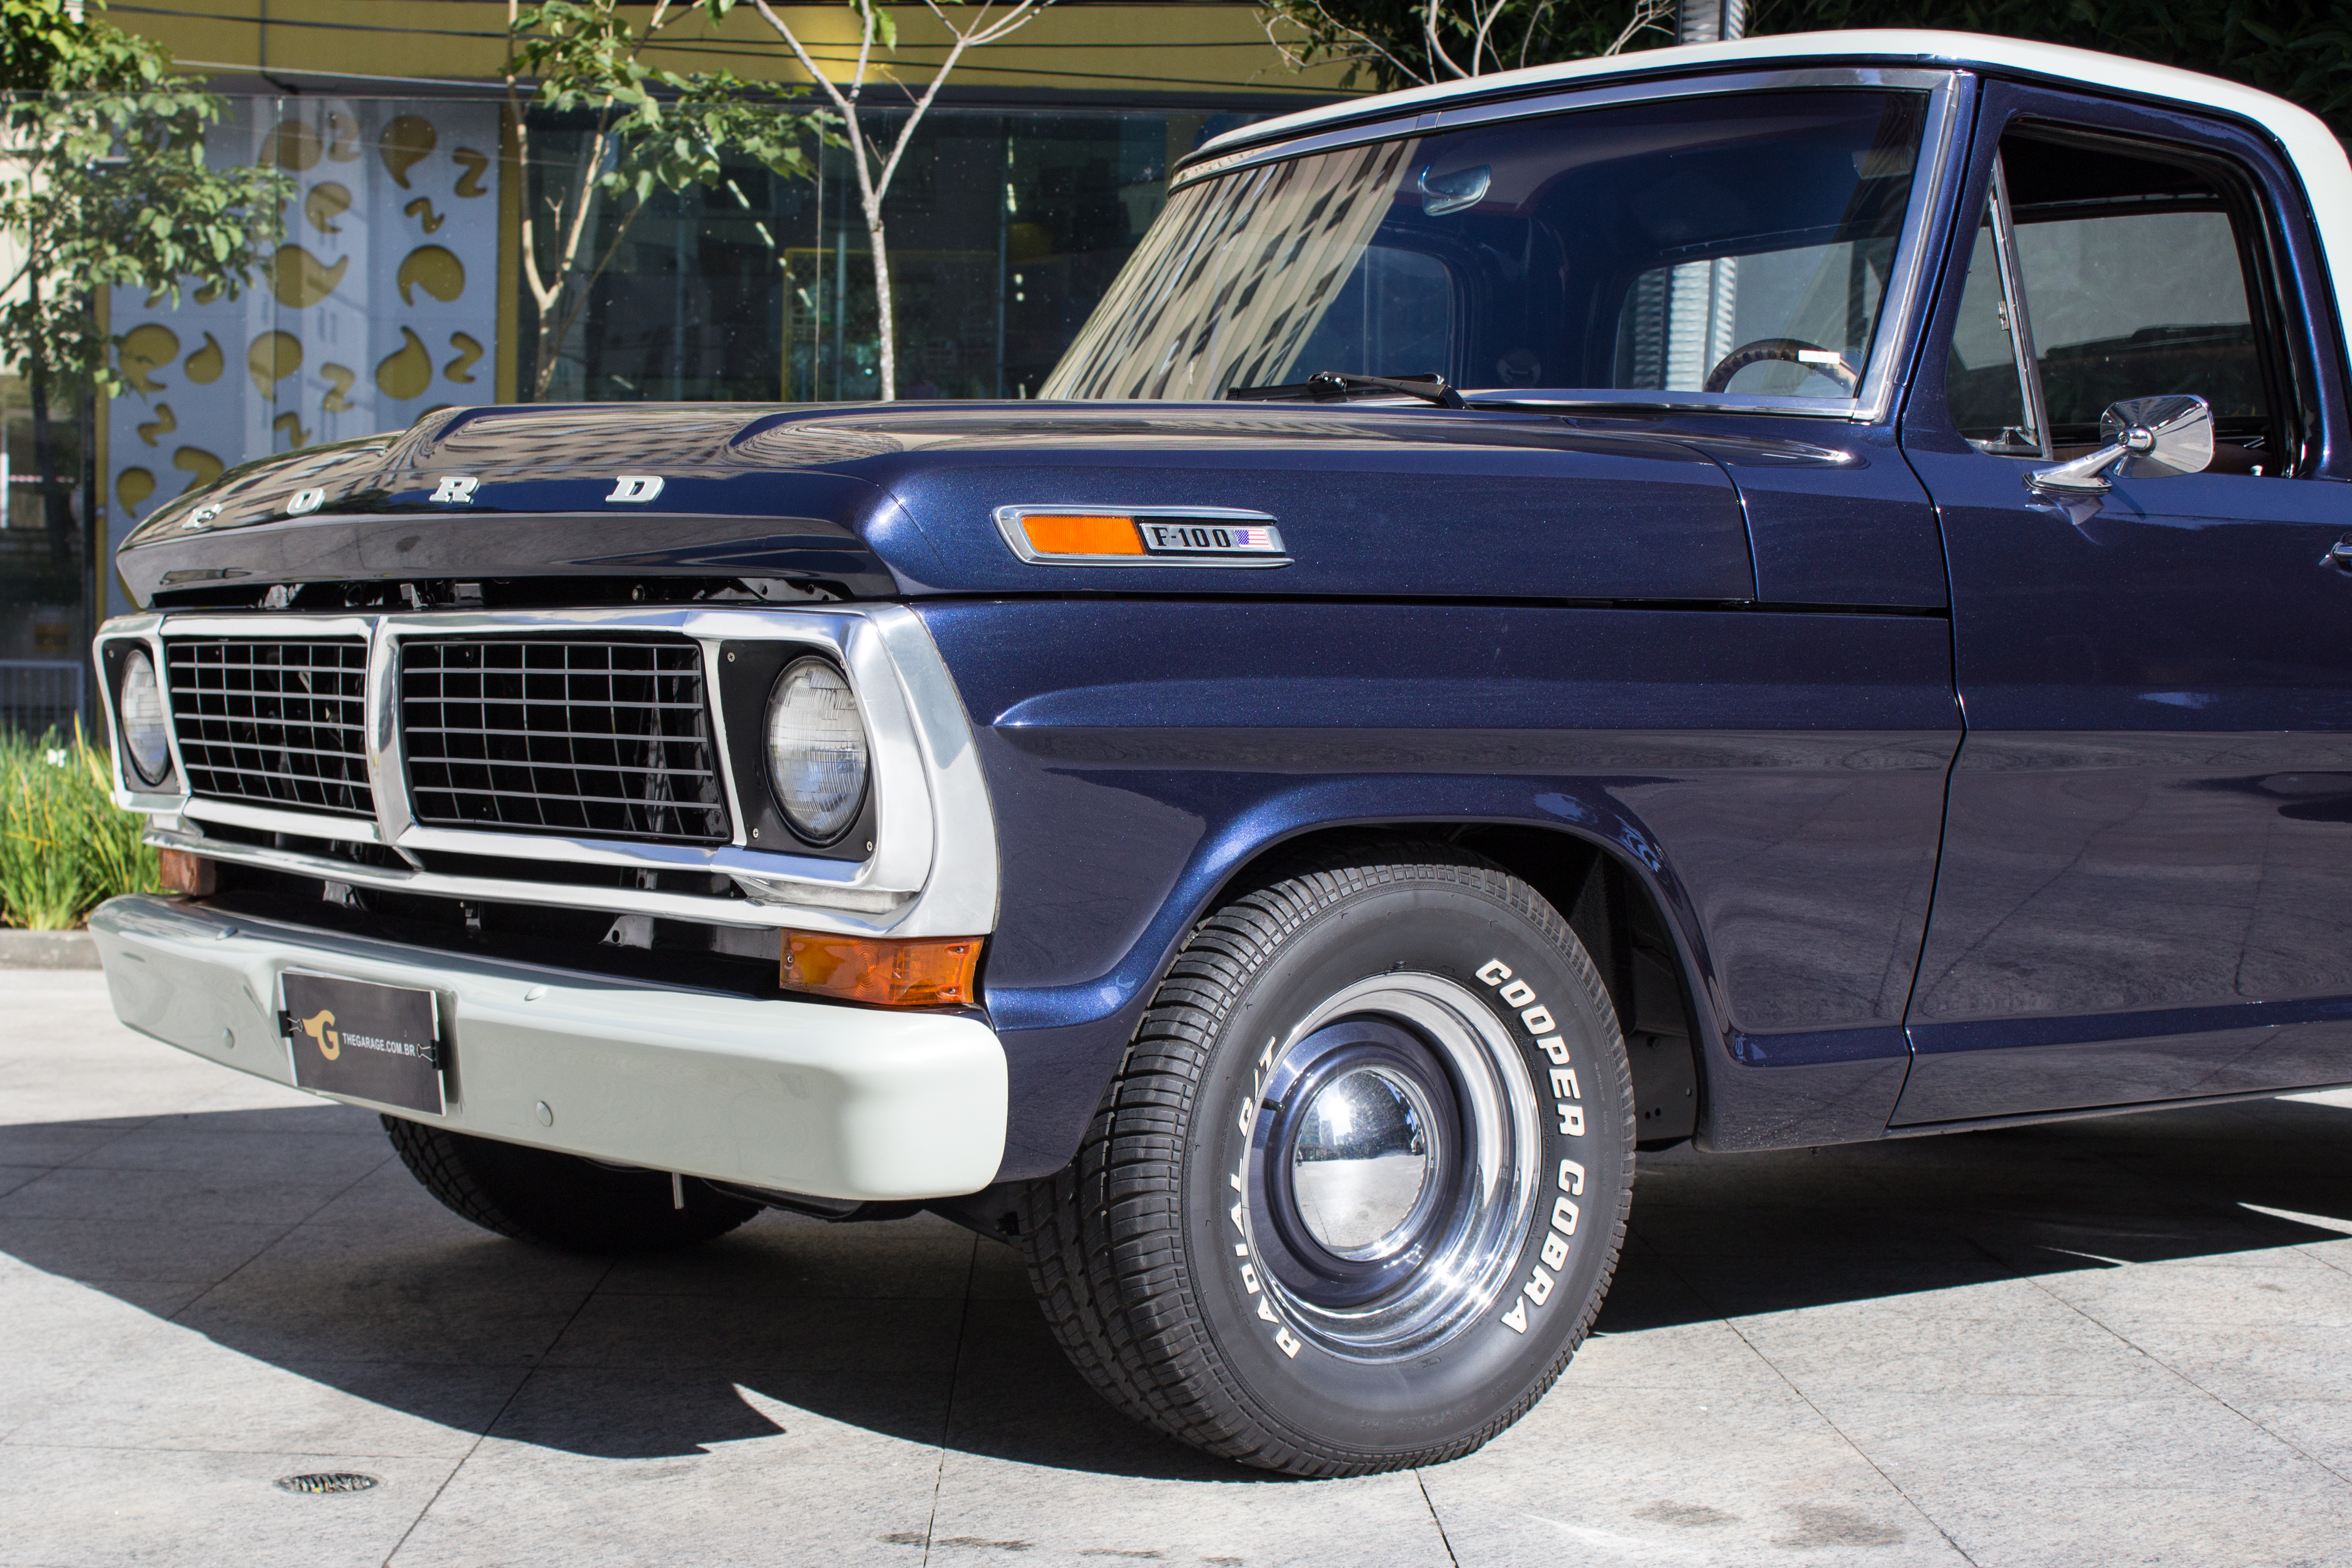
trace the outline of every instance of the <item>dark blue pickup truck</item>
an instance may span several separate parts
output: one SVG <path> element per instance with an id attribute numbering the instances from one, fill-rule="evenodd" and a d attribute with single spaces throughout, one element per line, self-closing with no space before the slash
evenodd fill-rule
<path id="1" fill-rule="evenodd" d="M 1919 1134 L 2352 1082 L 2352 433 L 2333 256 L 2352 252 L 2352 168 L 2318 120 L 2228 83 L 2074 52 L 1955 35 L 1856 33 L 1662 51 L 1345 103 L 1227 135 L 1176 170 L 1167 208 L 1035 402 L 908 406 L 540 406 L 448 411 L 400 434 L 258 462 L 158 510 L 118 558 L 142 609 L 99 635 L 123 805 L 146 814 L 175 896 L 117 899 L 93 919 L 121 1017 L 193 1053 L 377 1111 L 410 1168 L 457 1213 L 520 1240 L 606 1251 L 708 1240 L 768 1207 L 849 1222 L 931 1209 L 1018 1248 L 1071 1359 L 1121 1409 L 1208 1451 L 1297 1474 L 1362 1473 L 1464 1454 L 1516 1419 L 1564 1369 L 1611 1281 L 1642 1148 L 1746 1150 Z"/>

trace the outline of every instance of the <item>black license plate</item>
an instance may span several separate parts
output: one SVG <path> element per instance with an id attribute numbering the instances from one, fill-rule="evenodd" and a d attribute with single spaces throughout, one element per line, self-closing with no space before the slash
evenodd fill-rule
<path id="1" fill-rule="evenodd" d="M 444 1114 L 443 1050 L 439 1040 L 436 995 L 429 990 L 397 988 L 290 969 L 282 975 L 286 1026 L 296 1083 L 304 1088 L 355 1097 L 436 1114 Z"/>

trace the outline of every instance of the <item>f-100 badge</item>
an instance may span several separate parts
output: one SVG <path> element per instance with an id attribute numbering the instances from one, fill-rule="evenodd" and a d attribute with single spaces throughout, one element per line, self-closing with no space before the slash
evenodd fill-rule
<path id="1" fill-rule="evenodd" d="M 1193 518 L 1154 519 L 1147 516 L 1136 519 L 1146 552 L 1157 556 L 1281 556 L 1286 552 L 1277 528 L 1272 524 Z"/>

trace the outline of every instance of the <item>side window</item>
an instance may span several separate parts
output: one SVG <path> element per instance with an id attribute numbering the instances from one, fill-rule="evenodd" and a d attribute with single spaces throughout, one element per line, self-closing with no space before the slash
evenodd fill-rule
<path id="1" fill-rule="evenodd" d="M 2005 455 L 2037 456 L 2042 454 L 2038 430 L 2024 403 L 2025 387 L 2011 330 L 2011 312 L 2003 280 L 1993 201 L 1990 201 L 1974 241 L 1947 368 L 1946 389 L 1949 413 L 1963 435 L 1982 449 Z"/>
<path id="2" fill-rule="evenodd" d="M 2195 393 L 2212 407 L 2218 440 L 2214 472 L 2274 473 L 2293 459 L 2278 405 L 2275 346 L 2266 340 L 2250 269 L 2264 253 L 2257 204 L 2243 182 L 2211 162 L 2158 148 L 2094 138 L 2014 131 L 2001 141 L 1995 192 L 1975 245 L 1947 373 L 1948 406 L 1963 434 L 1984 450 L 2065 459 L 2097 446 L 2101 414 L 2116 401 L 2172 393 Z"/>

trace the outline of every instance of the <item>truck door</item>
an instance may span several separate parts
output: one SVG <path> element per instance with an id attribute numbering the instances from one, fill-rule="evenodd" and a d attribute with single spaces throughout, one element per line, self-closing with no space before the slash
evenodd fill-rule
<path id="1" fill-rule="evenodd" d="M 2298 185 L 2267 143 L 2229 124 L 1994 83 L 1984 95 L 1969 204 L 1984 224 L 1954 247 L 1902 439 L 1939 513 L 1951 577 L 1957 679 L 1969 728 L 1950 782 L 1947 831 L 1924 954 L 1907 1019 L 1916 1061 L 1894 1119 L 1899 1125 L 2256 1091 L 2352 1080 L 2352 573 L 2329 552 L 2352 534 L 2341 429 L 2341 350 Z M 2202 396 L 2215 415 L 2216 459 L 2206 473 L 2116 479 L 2103 495 L 2067 498 L 2029 488 L 2027 476 L 2095 447 L 2103 411 L 2119 400 L 2169 393 Z"/>

